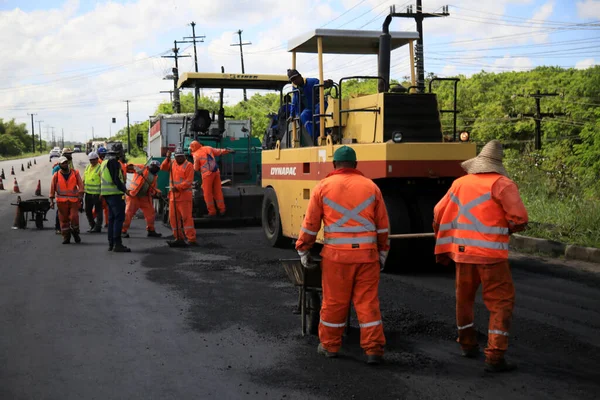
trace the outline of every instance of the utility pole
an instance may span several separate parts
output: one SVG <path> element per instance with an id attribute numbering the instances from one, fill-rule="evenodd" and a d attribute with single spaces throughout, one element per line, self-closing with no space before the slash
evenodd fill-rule
<path id="1" fill-rule="evenodd" d="M 414 14 L 412 6 L 408 6 L 406 13 L 395 13 L 395 7 L 392 7 L 392 11 L 391 15 L 394 17 L 409 18 L 415 19 L 419 36 L 415 50 L 417 77 L 417 88 L 418 92 L 423 93 L 425 92 L 425 79 L 424 56 L 423 29 L 423 20 L 426 18 L 450 16 L 447 5 L 442 7 L 442 13 L 422 13 L 422 0 L 416 0 L 416 4 L 417 12 Z"/>
<path id="2" fill-rule="evenodd" d="M 61 128 L 62 132 L 61 141 L 62 142 L 62 146 L 63 148 L 65 147 L 64 136 L 64 128 Z"/>
<path id="3" fill-rule="evenodd" d="M 127 104 L 127 115 L 126 113 L 127 119 L 127 133 L 128 147 L 128 151 L 127 149 L 129 156 L 131 153 L 131 148 L 130 133 L 130 129 L 129 110 L 129 106 L 130 100 L 125 100 L 125 101 Z"/>
<path id="4" fill-rule="evenodd" d="M 541 124 L 543 118 L 553 118 L 556 116 L 564 116 L 564 113 L 541 113 L 541 99 L 545 97 L 555 97 L 561 95 L 558 93 L 542 93 L 538 89 L 536 93 L 525 95 L 515 95 L 521 97 L 534 97 L 536 104 L 536 113 L 521 114 L 525 117 L 529 117 L 534 119 L 536 127 L 535 128 L 535 139 L 534 144 L 535 150 L 541 150 L 542 147 L 541 140 L 542 133 Z"/>
<path id="5" fill-rule="evenodd" d="M 33 113 L 31 114 L 27 114 L 31 116 L 32 136 L 32 152 L 35 153 L 35 142 L 34 125 L 34 115 L 38 115 Z M 40 133 L 41 135 L 41 132 Z"/>
<path id="6" fill-rule="evenodd" d="M 56 144 L 54 131 L 54 127 L 50 127 L 52 130 L 52 139 L 53 147 L 56 147 Z"/>
<path id="7" fill-rule="evenodd" d="M 94 139 L 94 127 L 92 127 L 92 142 Z M 109 126 L 110 128 L 110 125 Z"/>
<path id="8" fill-rule="evenodd" d="M 169 93 L 170 95 L 170 100 L 173 104 L 174 110 L 175 113 L 179 113 L 175 107 L 175 103 L 173 99 L 173 94 L 176 93 L 176 90 L 171 90 L 167 91 L 160 91 L 160 93 Z"/>
<path id="9" fill-rule="evenodd" d="M 179 91 L 177 86 L 179 78 L 178 67 L 178 59 L 185 57 L 190 57 L 190 55 L 178 55 L 179 49 L 177 46 L 178 41 L 174 41 L 174 46 L 172 50 L 174 54 L 173 56 L 161 56 L 164 58 L 174 58 L 175 64 L 175 68 L 172 69 L 172 77 L 174 85 L 173 91 L 169 91 L 171 94 L 171 101 L 173 104 L 173 109 L 175 113 L 181 113 L 181 109 Z M 197 58 L 196 60 L 196 73 L 197 71 Z M 194 51 L 195 49 L 195 43 L 194 45 Z M 195 38 L 195 32 L 194 35 Z"/>
<path id="10" fill-rule="evenodd" d="M 40 139 L 39 143 L 39 147 L 40 153 L 42 150 L 42 132 L 41 123 L 45 121 L 42 120 L 38 120 L 39 134 Z"/>
<path id="11" fill-rule="evenodd" d="M 243 43 L 242 38 L 242 30 L 238 30 L 236 33 L 238 34 L 239 38 L 239 43 L 232 44 L 229 46 L 239 46 L 240 52 L 241 62 L 241 66 L 242 74 L 246 73 L 245 72 L 243 56 L 243 46 L 247 45 L 251 45 L 253 43 L 249 42 Z M 246 89 L 243 89 L 243 93 L 244 101 L 247 101 L 247 98 Z"/>
<path id="12" fill-rule="evenodd" d="M 190 24 L 192 28 L 192 37 L 184 37 L 184 39 L 192 39 L 192 41 L 182 41 L 179 43 L 193 43 L 194 51 L 195 72 L 198 72 L 198 67 L 197 54 L 196 43 L 198 42 L 203 43 L 205 36 L 196 36 L 195 31 L 195 24 L 193 20 Z M 195 111 L 199 110 L 198 109 L 198 102 L 199 88 L 195 86 Z"/>

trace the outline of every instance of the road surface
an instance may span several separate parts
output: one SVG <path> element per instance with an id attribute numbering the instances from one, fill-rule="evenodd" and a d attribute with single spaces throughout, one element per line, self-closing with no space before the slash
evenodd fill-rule
<path id="1" fill-rule="evenodd" d="M 356 319 L 344 345 L 344 357 L 328 360 L 316 354 L 317 337 L 301 337 L 299 316 L 291 314 L 297 297 L 277 260 L 294 256 L 293 250 L 267 248 L 258 227 L 223 227 L 197 230 L 201 246 L 194 249 L 169 249 L 162 239 L 146 239 L 143 220 L 135 220 L 125 243 L 134 250 L 129 254 L 107 252 L 106 234 L 82 234 L 83 244 L 63 245 L 53 229 L 53 210 L 44 229 L 12 230 L 15 194 L 0 191 L 0 399 L 416 399 L 596 399 L 600 390 L 600 276 L 573 268 L 565 263 L 515 255 L 512 260 L 517 297 L 508 357 L 519 364 L 519 371 L 501 376 L 483 373 L 483 360 L 461 359 L 455 337 L 453 272 L 444 270 L 414 272 L 407 275 L 381 275 L 381 304 L 387 342 L 386 363 L 378 368 L 365 365 L 359 347 Z M 25 200 L 31 197 L 40 178 L 43 194 L 47 194 L 50 176 L 48 159 L 43 155 L 32 169 L 16 173 Z M 479 299 L 475 324 L 485 333 L 488 315 Z M 75 155 L 76 164 L 83 166 L 84 155 Z M 0 162 L 5 171 L 15 162 Z M 159 224 L 157 229 L 167 235 L 167 229 Z M 82 217 L 82 232 L 88 224 Z"/>

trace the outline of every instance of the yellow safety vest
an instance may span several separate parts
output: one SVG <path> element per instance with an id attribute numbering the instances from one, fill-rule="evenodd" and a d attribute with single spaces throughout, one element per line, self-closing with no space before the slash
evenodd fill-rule
<path id="1" fill-rule="evenodd" d="M 90 163 L 86 168 L 84 174 L 84 182 L 85 192 L 89 194 L 100 194 L 101 190 L 101 181 L 99 171 L 102 165 L 98 164 L 93 167 Z"/>
<path id="2" fill-rule="evenodd" d="M 114 183 L 110 174 L 110 172 L 107 167 L 107 162 L 103 162 L 101 166 L 100 174 L 101 182 L 101 196 L 114 195 L 122 195 L 123 193 Z M 123 182 L 123 174 L 121 168 L 119 168 L 119 177 Z"/>

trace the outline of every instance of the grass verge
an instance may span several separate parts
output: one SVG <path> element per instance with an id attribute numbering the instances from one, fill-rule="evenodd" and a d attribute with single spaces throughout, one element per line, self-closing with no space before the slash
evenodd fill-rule
<path id="1" fill-rule="evenodd" d="M 523 201 L 529 213 L 530 222 L 528 231 L 522 233 L 526 235 L 541 238 L 554 240 L 565 243 L 600 248 L 600 205 L 595 202 L 575 197 L 569 201 L 538 196 L 522 191 Z"/>
<path id="2" fill-rule="evenodd" d="M 39 152 L 33 153 L 29 152 L 31 153 L 24 153 L 20 155 L 14 156 L 4 156 L 0 155 L 0 161 L 16 160 L 30 158 L 48 154 L 48 152 Z"/>

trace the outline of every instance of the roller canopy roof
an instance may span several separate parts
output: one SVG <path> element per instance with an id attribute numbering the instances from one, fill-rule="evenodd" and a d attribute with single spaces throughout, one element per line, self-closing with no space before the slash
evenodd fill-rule
<path id="1" fill-rule="evenodd" d="M 379 38 L 382 33 L 381 31 L 347 30 L 327 29 L 317 29 L 302 35 L 288 41 L 288 51 L 302 53 L 317 53 L 317 38 L 321 36 L 323 44 L 323 52 L 330 54 L 378 54 L 379 46 Z M 419 35 L 417 32 L 390 32 L 391 38 L 391 51 L 407 44 L 412 40 L 418 39 Z"/>
<path id="2" fill-rule="evenodd" d="M 194 88 L 197 84 L 199 88 L 228 89 L 248 89 L 271 90 L 282 90 L 285 85 L 289 83 L 289 78 L 285 75 L 246 74 L 220 73 L 203 73 L 187 72 L 182 74 L 178 82 L 178 88 Z"/>

